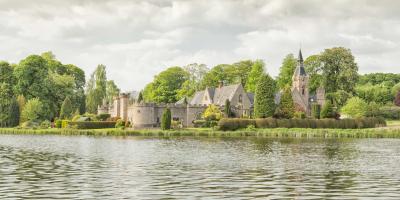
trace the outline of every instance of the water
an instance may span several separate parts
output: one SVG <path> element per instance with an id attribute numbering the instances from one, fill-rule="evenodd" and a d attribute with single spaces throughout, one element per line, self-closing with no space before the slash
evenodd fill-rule
<path id="1" fill-rule="evenodd" d="M 168 139 L 131 137 L 122 138 L 73 136 L 0 135 L 0 199 L 220 199 L 224 198 L 231 199 L 321 199 L 400 199 L 400 139 L 331 139 L 327 140 L 317 139 L 261 139 L 251 138 L 231 139 L 209 138 L 172 138 Z"/>

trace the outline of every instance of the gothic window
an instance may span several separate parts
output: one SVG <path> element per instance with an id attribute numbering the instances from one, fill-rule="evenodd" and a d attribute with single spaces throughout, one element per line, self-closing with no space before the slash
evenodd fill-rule
<path id="1" fill-rule="evenodd" d="M 302 86 L 302 95 L 305 95 L 305 86 Z"/>
<path id="2" fill-rule="evenodd" d="M 242 103 L 242 93 L 241 95 L 240 93 L 238 102 L 241 103 Z"/>

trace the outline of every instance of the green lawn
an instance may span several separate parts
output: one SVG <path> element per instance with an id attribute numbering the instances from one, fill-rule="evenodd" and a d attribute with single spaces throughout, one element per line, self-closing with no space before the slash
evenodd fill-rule
<path id="1" fill-rule="evenodd" d="M 400 127 L 400 120 L 391 120 L 387 121 L 387 126 L 390 127 Z"/>

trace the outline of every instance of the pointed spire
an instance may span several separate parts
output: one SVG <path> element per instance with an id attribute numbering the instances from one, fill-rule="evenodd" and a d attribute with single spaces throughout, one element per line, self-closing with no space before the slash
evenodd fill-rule
<path id="1" fill-rule="evenodd" d="M 301 49 L 300 47 L 299 54 L 298 58 L 299 62 L 303 62 L 303 58 L 301 50 Z"/>

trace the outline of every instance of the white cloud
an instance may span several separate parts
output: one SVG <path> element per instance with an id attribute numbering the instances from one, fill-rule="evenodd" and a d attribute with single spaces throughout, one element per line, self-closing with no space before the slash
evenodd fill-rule
<path id="1" fill-rule="evenodd" d="M 37 54 L 51 49 L 62 62 L 75 64 L 85 69 L 87 76 L 93 71 L 97 64 L 107 64 L 108 77 L 114 80 L 124 90 L 141 89 L 159 72 L 170 66 L 183 65 L 195 62 L 206 64 L 210 67 L 220 63 L 231 63 L 244 59 L 264 59 L 267 64 L 268 72 L 276 76 L 283 57 L 289 53 L 296 53 L 301 43 L 305 56 L 317 53 L 334 46 L 342 46 L 352 49 L 360 68 L 360 73 L 373 72 L 400 72 L 396 60 L 400 55 L 400 14 L 398 10 L 400 1 L 392 0 L 375 1 L 371 0 L 337 1 L 301 0 L 231 0 L 209 1 L 183 0 L 67 0 L 63 1 L 43 0 L 32 1 L 16 0 L 0 0 L 0 60 L 16 62 L 30 54 Z"/>

